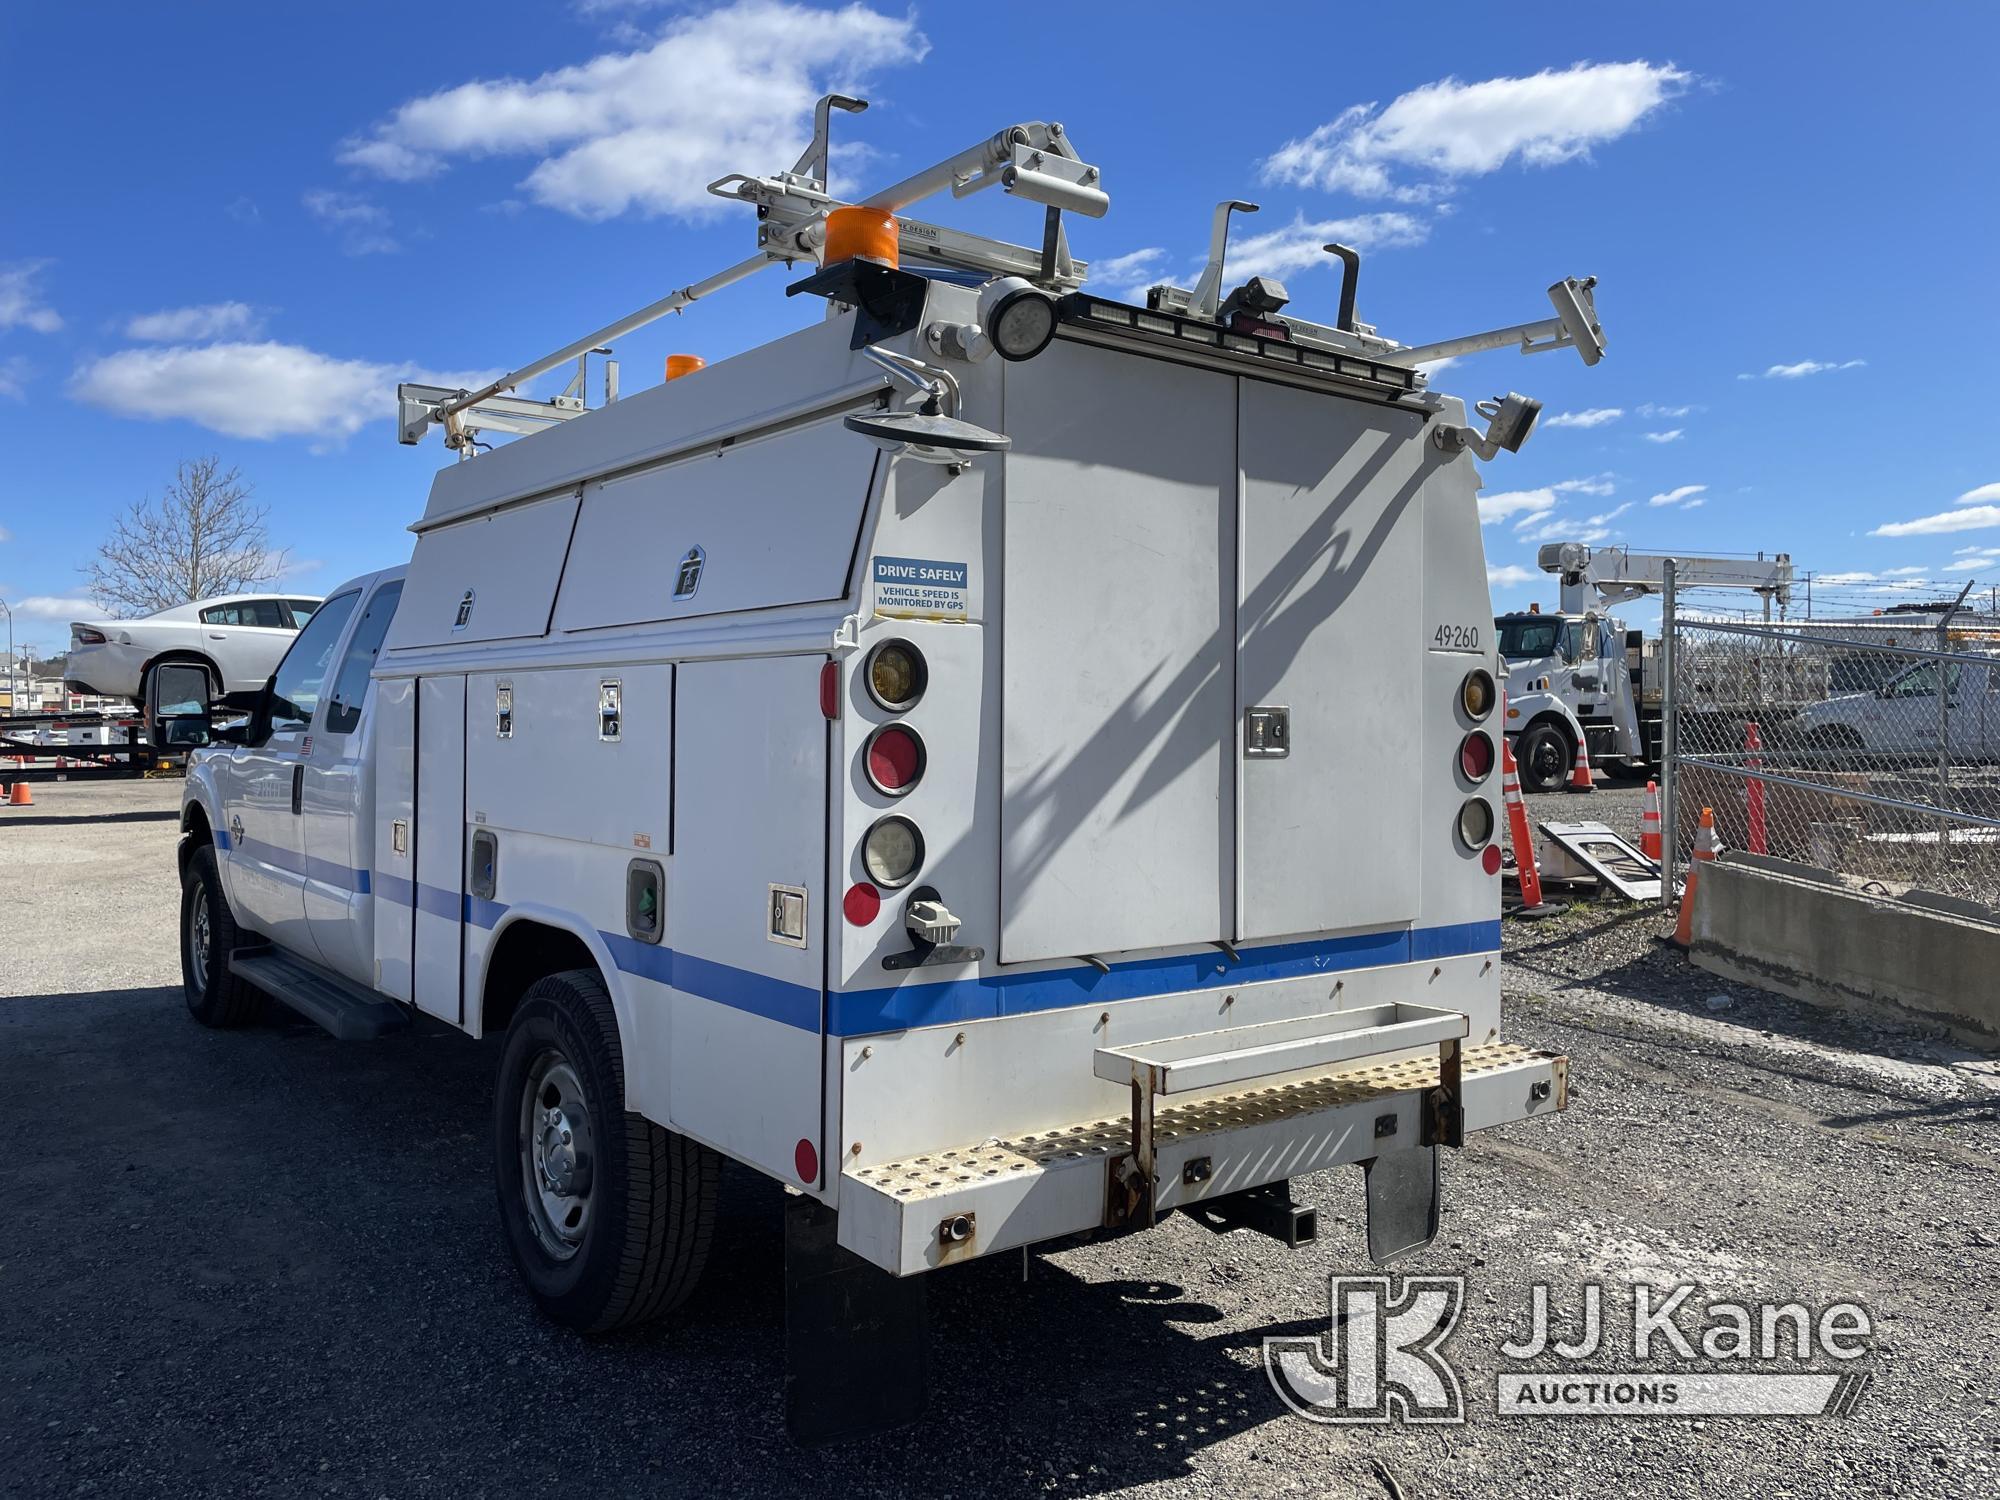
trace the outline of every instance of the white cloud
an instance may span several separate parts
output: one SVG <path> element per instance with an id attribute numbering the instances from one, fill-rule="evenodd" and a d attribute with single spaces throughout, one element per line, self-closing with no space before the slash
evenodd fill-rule
<path id="1" fill-rule="evenodd" d="M 1684 434 L 1684 430 L 1676 428 L 1664 431 L 1650 431 L 1643 434 L 1645 439 L 1656 444 L 1667 444 L 1680 440 Z"/>
<path id="2" fill-rule="evenodd" d="M 262 330 L 262 321 L 254 309 L 243 303 L 233 301 L 164 310 L 134 317 L 126 325 L 125 332 L 128 337 L 153 342 L 183 343 L 218 338 L 229 335 L 253 336 Z"/>
<path id="3" fill-rule="evenodd" d="M 1956 499 L 1955 504 L 1962 505 L 2000 501 L 2000 483 L 1992 483 L 1979 486 L 1963 493 Z"/>
<path id="4" fill-rule="evenodd" d="M 1511 519 L 1519 526 L 1549 512 L 1556 504 L 1555 494 L 1548 487 L 1535 490 L 1481 494 L 1476 501 L 1481 525 L 1488 525 Z"/>
<path id="5" fill-rule="evenodd" d="M 1289 141 L 1262 164 L 1268 180 L 1412 202 L 1430 201 L 1456 179 L 1492 173 L 1512 161 L 1540 167 L 1586 157 L 1593 146 L 1617 139 L 1685 89 L 1692 76 L 1673 67 L 1640 62 L 1573 65 L 1570 69 L 1467 83 L 1452 77 L 1407 92 L 1379 110 L 1374 102 L 1350 107 L 1303 138 Z M 1398 177 L 1404 170 L 1422 174 L 1423 180 L 1408 182 Z"/>
<path id="6" fill-rule="evenodd" d="M 1806 360 L 1791 364 L 1773 364 L 1762 373 L 1762 378 L 1795 379 L 1820 373 L 1863 367 L 1867 361 L 1858 358 L 1840 362 L 1827 362 Z M 1738 375 L 1738 380 L 1749 380 L 1759 378 L 1755 373 L 1746 372 Z"/>
<path id="7" fill-rule="evenodd" d="M 1541 426 L 1548 428 L 1595 428 L 1620 419 L 1625 414 L 1622 408 L 1595 408 L 1563 413 L 1542 419 Z"/>
<path id="8" fill-rule="evenodd" d="M 101 619 L 104 615 L 103 608 L 87 598 L 74 596 L 28 596 L 9 601 L 10 607 L 20 618 L 65 622 Z"/>
<path id="9" fill-rule="evenodd" d="M 1532 529 L 1517 527 L 1516 540 L 1524 543 L 1535 544 L 1554 541 L 1571 542 L 1593 545 L 1609 539 L 1612 531 L 1602 523 L 1602 518 L 1579 519 L 1566 516 L 1556 516 Z"/>
<path id="10" fill-rule="evenodd" d="M 1345 243 L 1364 253 L 1421 244 L 1428 236 L 1428 226 L 1421 220 L 1402 212 L 1378 212 L 1337 219 L 1308 222 L 1298 213 L 1289 224 L 1273 231 L 1233 238 L 1226 256 L 1227 281 L 1232 286 L 1257 275 L 1279 276 L 1339 263 L 1322 248 L 1329 242 Z"/>
<path id="11" fill-rule="evenodd" d="M 123 350 L 80 367 L 70 382 L 73 396 L 122 416 L 154 420 L 184 419 L 230 437 L 261 439 L 298 435 L 344 439 L 371 421 L 386 424 L 393 418 L 394 387 L 400 378 L 451 387 L 476 386 L 491 378 L 488 374 L 433 374 L 370 361 L 338 358 L 296 345 L 273 342 L 230 342 L 197 347 L 176 346 Z"/>
<path id="12" fill-rule="evenodd" d="M 0 265 L 0 332 L 20 325 L 38 333 L 52 333 L 64 326 L 61 316 L 44 301 L 37 283 L 40 273 L 49 263 L 46 259 Z"/>
<path id="13" fill-rule="evenodd" d="M 17 400 L 24 399 L 27 387 L 33 373 L 33 368 L 25 356 L 14 355 L 0 358 L 0 399 Z"/>
<path id="14" fill-rule="evenodd" d="M 336 225 L 385 225 L 388 221 L 387 210 L 361 195 L 330 189 L 314 189 L 302 195 L 302 203 L 313 216 L 323 222 Z"/>
<path id="15" fill-rule="evenodd" d="M 674 18 L 653 41 L 528 79 L 480 79 L 406 102 L 369 130 L 340 144 L 339 161 L 388 180 L 413 181 L 436 176 L 455 158 L 516 156 L 536 159 L 520 187 L 537 203 L 583 218 L 602 219 L 623 213 L 695 215 L 718 205 L 704 185 L 730 171 L 767 172 L 787 168 L 809 140 L 813 103 L 825 91 L 864 92 L 864 71 L 919 62 L 929 47 L 910 15 L 881 15 L 857 3 L 826 11 L 777 0 L 737 0 L 718 9 Z"/>
<path id="16" fill-rule="evenodd" d="M 1608 471 L 1597 475 L 1557 482 L 1550 488 L 1559 493 L 1577 493 L 1599 497 L 1608 496 L 1614 492 L 1616 476 Z"/>
<path id="17" fill-rule="evenodd" d="M 1708 488 L 1707 484 L 1682 485 L 1670 491 L 1651 496 L 1647 502 L 1650 507 L 1670 507 L 1693 508 L 1706 502 L 1705 492 Z"/>
<path id="18" fill-rule="evenodd" d="M 1608 511 L 1588 518 L 1585 524 L 1589 526 L 1599 526 L 1616 519 L 1632 509 L 1632 502 L 1628 501 L 1619 505 Z"/>
<path id="19" fill-rule="evenodd" d="M 4 526 L 0 526 L 0 544 L 12 541 L 12 534 Z"/>
<path id="20" fill-rule="evenodd" d="M 390 232 L 390 216 L 384 208 L 361 195 L 330 189 L 313 189 L 302 195 L 302 203 L 311 215 L 340 236 L 343 253 L 356 256 L 379 253 L 394 253 L 402 247 Z"/>
<path id="21" fill-rule="evenodd" d="M 1884 570 L 1883 575 L 1886 578 L 1904 579 L 1909 578 L 1921 578 L 1931 571 L 1926 565 L 1915 565 Z"/>
<path id="22" fill-rule="evenodd" d="M 1636 410 L 1643 417 L 1675 419 L 1683 418 L 1701 409 L 1693 405 L 1668 406 L 1648 402 L 1639 404 Z"/>
<path id="23" fill-rule="evenodd" d="M 1878 575 L 1872 572 L 1859 571 L 1814 574 L 1813 582 L 1820 584 L 1853 584 L 1879 581 Z"/>
<path id="24" fill-rule="evenodd" d="M 1089 274 L 1103 278 L 1108 282 L 1125 283 L 1154 274 L 1167 253 L 1163 247 L 1153 246 L 1110 257 L 1102 258 L 1089 264 Z"/>
<path id="25" fill-rule="evenodd" d="M 1541 575 L 1536 572 L 1518 564 L 1510 564 L 1496 567 L 1489 564 L 1487 568 L 1487 578 L 1490 586 L 1517 586 L 1535 581 Z"/>
<path id="26" fill-rule="evenodd" d="M 2000 526 L 2000 505 L 1978 504 L 1902 522 L 1886 523 L 1873 529 L 1869 534 L 1888 537 L 1945 534 Z"/>

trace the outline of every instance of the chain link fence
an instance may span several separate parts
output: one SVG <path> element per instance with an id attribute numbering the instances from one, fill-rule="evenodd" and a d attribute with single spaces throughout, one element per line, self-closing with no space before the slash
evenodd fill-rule
<path id="1" fill-rule="evenodd" d="M 1808 618 L 1770 618 L 1731 612 L 1730 603 L 1695 590 L 1671 595 L 1663 622 L 1663 709 L 1667 733 L 1670 871 L 1686 869 L 1703 807 L 1712 808 L 1722 845 L 1818 866 L 1854 886 L 1900 896 L 1921 889 L 2000 909 L 2000 614 L 1979 607 L 1989 602 L 1952 589 L 1939 598 L 1911 593 L 1937 585 L 1881 586 L 1865 591 L 1822 582 Z"/>

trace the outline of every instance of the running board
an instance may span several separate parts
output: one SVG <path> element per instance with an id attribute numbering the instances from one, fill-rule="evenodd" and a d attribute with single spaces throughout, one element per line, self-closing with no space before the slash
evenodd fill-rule
<path id="1" fill-rule="evenodd" d="M 341 1041 L 374 1040 L 410 1025 L 406 1012 L 394 1002 L 269 947 L 232 951 L 229 962 L 231 973 L 294 1010 Z"/>

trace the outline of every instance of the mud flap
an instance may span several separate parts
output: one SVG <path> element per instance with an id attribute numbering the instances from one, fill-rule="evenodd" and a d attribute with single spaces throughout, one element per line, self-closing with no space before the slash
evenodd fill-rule
<path id="1" fill-rule="evenodd" d="M 1439 1147 L 1432 1146 L 1398 1151 L 1363 1161 L 1367 1223 L 1367 1246 L 1370 1259 L 1379 1265 L 1428 1245 L 1438 1233 L 1440 1210 L 1440 1182 Z"/>
<path id="2" fill-rule="evenodd" d="M 837 1213 L 811 1199 L 793 1196 L 786 1201 L 785 1419 L 788 1434 L 796 1444 L 810 1447 L 889 1431 L 918 1420 L 927 1404 L 929 1346 L 926 1281 L 923 1275 L 897 1279 L 836 1244 Z"/>

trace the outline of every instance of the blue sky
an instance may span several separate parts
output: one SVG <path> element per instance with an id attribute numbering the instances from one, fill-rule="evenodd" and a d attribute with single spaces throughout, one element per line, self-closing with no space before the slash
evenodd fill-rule
<path id="1" fill-rule="evenodd" d="M 703 195 L 713 176 L 788 168 L 824 87 L 865 92 L 875 108 L 836 122 L 843 174 L 857 187 L 926 165 L 1017 119 L 1060 118 L 1113 195 L 1107 219 L 1072 225 L 1076 252 L 1109 266 L 1100 288 L 1192 279 L 1218 198 L 1253 199 L 1232 268 L 1276 270 L 1304 314 L 1331 318 L 1336 284 L 1316 246 L 1336 236 L 1363 246 L 1360 316 L 1409 344 L 1546 314 L 1542 287 L 1563 274 L 1595 274 L 1611 353 L 1593 370 L 1568 355 L 1479 355 L 1438 374 L 1438 385 L 1473 399 L 1516 388 L 1544 400 L 1549 415 L 1521 453 L 1486 466 L 1489 561 L 1500 606 L 1552 595 L 1530 571 L 1537 539 L 1595 539 L 1686 551 L 1784 550 L 1821 573 L 2000 581 L 1995 141 L 2000 120 L 1991 74 L 2000 16 L 1991 6 L 1563 5 L 1413 12 L 1382 6 L 1277 5 L 1219 21 L 1215 6 L 1085 7 L 1016 27 L 975 6 L 488 4 L 475 25 L 439 7 L 79 4 L 0 15 L 0 121 L 9 139 L 0 248 L 0 586 L 23 638 L 52 649 L 81 609 L 81 566 L 123 505 L 160 490 L 182 458 L 213 451 L 253 480 L 301 590 L 400 559 L 443 448 L 393 442 L 394 380 L 509 368 L 752 251 L 750 211 Z M 792 327 L 811 310 L 783 297 L 781 271 L 619 343 L 627 391 L 652 382 L 673 350 L 719 358 Z M 991 195 L 926 213 L 1032 241 L 1035 211 Z"/>

